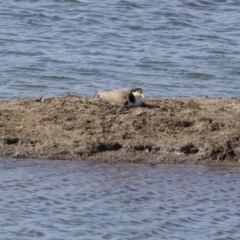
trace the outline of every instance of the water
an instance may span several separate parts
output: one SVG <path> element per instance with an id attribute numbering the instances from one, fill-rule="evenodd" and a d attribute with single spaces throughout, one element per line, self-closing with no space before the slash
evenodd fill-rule
<path id="1" fill-rule="evenodd" d="M 240 239 L 240 233 L 240 172 L 240 168 L 219 169 L 202 166 L 180 165 L 159 165 L 153 166 L 142 164 L 117 163 L 113 164 L 93 163 L 81 161 L 57 161 L 31 160 L 23 161 L 6 159 L 0 161 L 0 229 L 1 239 L 89 239 L 204 239 Z"/>
<path id="2" fill-rule="evenodd" d="M 130 0 L 104 0 L 100 1 L 72 0 L 10 0 L 0 2 L 0 54 L 1 58 L 0 67 L 0 99 L 11 99 L 63 94 L 68 92 L 86 96 L 96 95 L 99 89 L 112 89 L 121 87 L 132 86 L 143 87 L 146 96 L 167 97 L 199 96 L 203 95 L 227 97 L 240 96 L 239 82 L 240 72 L 239 68 L 240 62 L 240 17 L 239 10 L 240 4 L 238 0 L 218 0 L 208 1 L 174 0 L 170 1 L 162 0 L 147 1 L 143 0 L 136 1 Z"/>
<path id="3" fill-rule="evenodd" d="M 95 95 L 99 89 L 111 89 L 129 86 L 142 87 L 146 96 L 167 97 L 201 96 L 202 95 L 228 97 L 239 96 L 240 58 L 240 26 L 239 1 L 233 0 L 192 1 L 188 0 L 157 1 L 107 0 L 96 1 L 88 0 L 9 0 L 0 2 L 0 100 L 71 93 L 90 96 Z M 210 169 L 204 166 L 166 165 L 151 166 L 140 164 L 101 164 L 77 161 L 53 161 L 37 160 L 19 161 L 7 159 L 0 161 L 0 239 L 114 239 L 240 239 L 240 208 L 239 199 L 240 169 Z"/>

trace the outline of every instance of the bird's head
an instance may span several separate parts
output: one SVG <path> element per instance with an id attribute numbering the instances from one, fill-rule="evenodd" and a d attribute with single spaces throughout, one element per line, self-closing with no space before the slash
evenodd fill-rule
<path id="1" fill-rule="evenodd" d="M 143 97 L 144 99 L 143 90 L 140 88 L 134 88 L 136 89 L 132 89 L 133 96 L 134 95 L 139 97 Z"/>

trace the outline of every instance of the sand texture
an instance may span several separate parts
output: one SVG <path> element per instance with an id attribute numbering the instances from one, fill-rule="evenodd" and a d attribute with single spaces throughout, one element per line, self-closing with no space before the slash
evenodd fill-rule
<path id="1" fill-rule="evenodd" d="M 14 101 L 0 101 L 0 155 L 18 158 L 61 159 L 78 159 L 100 161 L 119 161 L 161 163 L 187 163 L 240 165 L 240 98 L 224 99 L 201 98 L 173 99 L 156 99 L 146 98 L 143 107 L 130 107 L 111 105 L 96 97 L 81 97 L 70 95 L 64 96 L 48 97 L 33 99 L 22 99 Z"/>

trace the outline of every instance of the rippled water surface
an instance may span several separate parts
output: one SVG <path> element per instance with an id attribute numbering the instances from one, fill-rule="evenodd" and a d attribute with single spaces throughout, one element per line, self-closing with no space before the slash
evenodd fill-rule
<path id="1" fill-rule="evenodd" d="M 81 161 L 58 161 L 30 160 L 26 161 L 6 159 L 0 161 L 0 231 L 1 239 L 116 239 L 230 239 L 240 239 L 240 169 L 233 168 L 225 169 L 186 165 L 159 165 L 153 166 L 142 164 L 117 163 L 113 164 L 93 163 Z"/>
<path id="2" fill-rule="evenodd" d="M 199 96 L 203 95 L 229 97 L 240 95 L 239 81 L 240 75 L 240 2 L 236 0 L 217 0 L 207 1 L 175 0 L 171 1 L 159 0 L 146 1 L 112 0 L 9 0 L 0 2 L 0 100 L 63 94 L 68 92 L 80 95 L 95 95 L 99 89 L 110 89 L 128 86 L 142 87 L 146 96 L 167 97 Z M 101 164 L 77 161 L 19 161 L 8 159 L 0 161 L 0 239 L 114 239 L 240 239 L 240 169 L 212 169 L 204 166 L 162 165 L 151 166 L 142 164 Z"/>
<path id="3" fill-rule="evenodd" d="M 174 0 L 170 1 L 162 0 L 149 1 L 145 0 L 134 1 L 130 0 L 103 0 L 99 1 L 87 0 L 9 0 L 0 2 L 0 54 L 1 58 L 0 67 L 0 99 L 9 99 L 47 95 L 57 95 L 69 92 L 81 95 L 95 95 L 99 89 L 105 88 L 109 89 L 128 86 L 143 87 L 146 96 L 168 97 L 191 96 L 199 96 L 203 95 L 228 97 L 240 95 L 239 85 L 240 71 L 240 16 L 239 12 L 240 4 L 239 0 L 214 0 L 210 1 Z"/>

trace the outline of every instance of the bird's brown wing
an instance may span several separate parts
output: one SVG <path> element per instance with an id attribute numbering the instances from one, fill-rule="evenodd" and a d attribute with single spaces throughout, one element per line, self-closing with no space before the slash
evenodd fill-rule
<path id="1" fill-rule="evenodd" d="M 124 89 L 119 89 L 111 91 L 103 90 L 101 90 L 98 92 L 99 96 L 107 102 L 114 104 L 122 105 L 126 105 L 127 103 L 132 90 L 131 88 L 122 88 Z"/>

